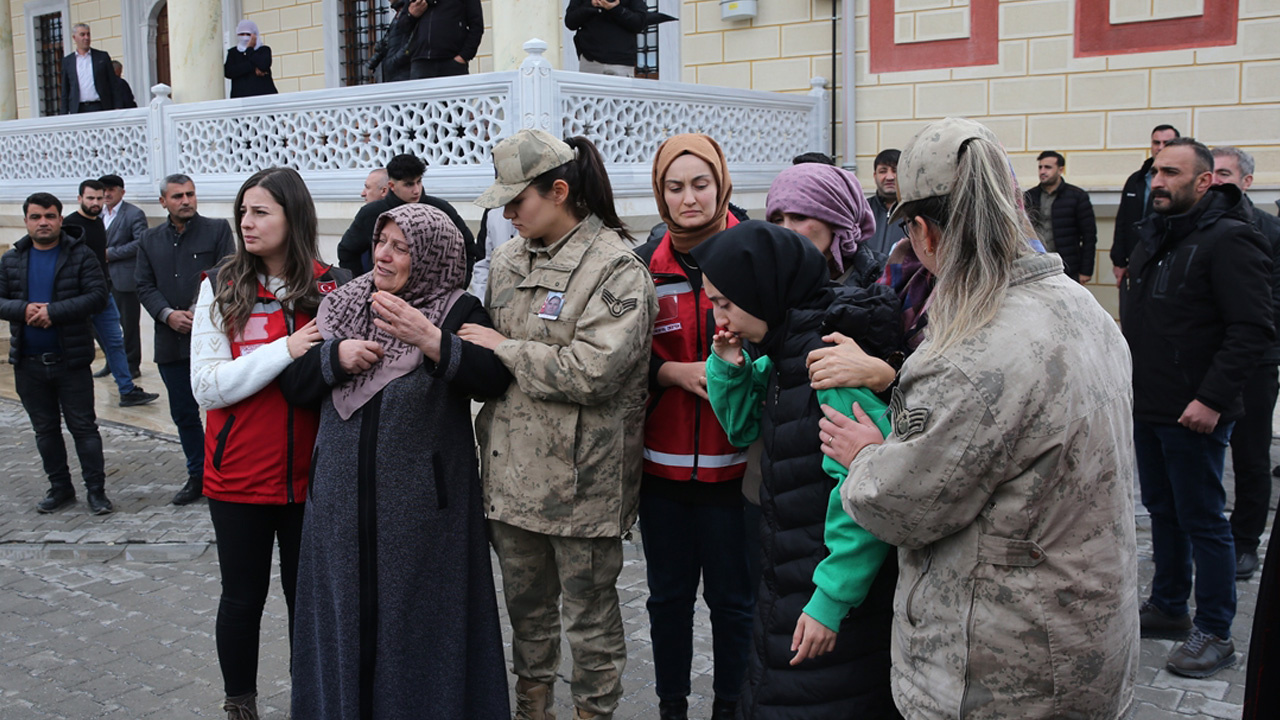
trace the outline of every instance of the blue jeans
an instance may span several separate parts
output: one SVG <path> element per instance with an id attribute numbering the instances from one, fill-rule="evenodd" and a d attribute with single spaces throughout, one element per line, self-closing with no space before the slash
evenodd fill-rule
<path id="1" fill-rule="evenodd" d="M 176 362 L 160 364 L 157 366 L 168 393 L 171 417 L 177 427 L 180 441 L 187 463 L 188 476 L 203 477 L 204 459 L 204 430 L 201 422 L 200 409 L 192 393 L 190 377 L 190 360 L 181 360 Z"/>
<path id="2" fill-rule="evenodd" d="M 693 641 L 694 605 L 700 578 L 712 622 L 714 671 L 713 688 L 717 698 L 737 700 L 745 677 L 755 602 L 747 561 L 743 507 L 685 503 L 649 494 L 640 495 L 640 521 L 650 594 L 646 605 L 650 618 L 657 696 L 662 700 L 675 700 L 689 696 Z"/>
<path id="3" fill-rule="evenodd" d="M 1222 480 L 1225 454 L 1234 423 L 1220 423 L 1213 433 L 1201 434 L 1176 424 L 1152 423 L 1134 420 L 1134 438 L 1142 501 L 1151 514 L 1153 551 L 1155 568 L 1151 601 L 1161 612 L 1176 616 L 1186 615 L 1193 582 L 1193 559 L 1195 569 L 1196 627 L 1221 638 L 1229 639 L 1236 609 L 1235 556 L 1231 526 L 1224 514 L 1226 495 Z"/>
<path id="4" fill-rule="evenodd" d="M 69 368 L 64 359 L 45 366 L 38 358 L 27 357 L 14 370 L 14 386 L 30 418 L 44 469 L 54 490 L 74 491 L 62 431 L 64 421 L 73 438 L 85 486 L 87 490 L 103 489 L 105 480 L 103 447 L 96 420 L 92 374 L 88 366 Z"/>
<path id="5" fill-rule="evenodd" d="M 120 394 L 124 395 L 135 390 L 126 354 L 119 311 L 113 297 L 108 293 L 106 309 L 91 317 L 95 334 L 104 352 L 107 364 L 116 383 Z"/>

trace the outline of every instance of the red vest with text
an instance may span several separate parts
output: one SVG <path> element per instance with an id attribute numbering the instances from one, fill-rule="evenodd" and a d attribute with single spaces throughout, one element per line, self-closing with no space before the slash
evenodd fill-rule
<path id="1" fill-rule="evenodd" d="M 305 502 L 312 454 L 318 430 L 318 412 L 292 406 L 285 400 L 277 381 L 273 381 L 251 397 L 230 406 L 207 411 L 206 420 L 204 480 L 204 496 L 222 501 L 274 505 Z M 284 309 L 271 292 L 259 283 L 257 300 L 243 332 L 231 339 L 232 358 L 238 358 L 291 333 Z M 322 296 L 339 286 L 325 265 L 315 263 L 316 281 Z M 301 327 L 312 319 L 306 312 L 294 311 L 292 328 Z"/>
<path id="2" fill-rule="evenodd" d="M 664 387 L 651 396 L 645 430 L 643 471 L 648 474 L 677 481 L 722 482 L 742 478 L 746 471 L 747 450 L 731 445 L 709 402 L 678 387 Z M 702 289 L 695 295 L 684 270 L 676 259 L 668 234 L 662 238 L 650 259 L 649 268 L 655 279 L 659 308 L 655 320 L 652 350 L 662 360 L 678 362 L 702 362 L 707 358 L 715 329 L 711 303 Z M 737 220 L 730 213 L 726 227 L 736 226 Z"/>

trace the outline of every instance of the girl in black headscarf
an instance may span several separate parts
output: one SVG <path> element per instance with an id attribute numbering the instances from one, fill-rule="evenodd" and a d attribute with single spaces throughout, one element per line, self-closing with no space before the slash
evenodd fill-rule
<path id="1" fill-rule="evenodd" d="M 822 403 L 851 412 L 854 401 L 880 422 L 888 424 L 885 403 L 863 387 L 814 391 L 810 386 L 804 360 L 810 351 L 824 346 L 823 334 L 841 331 L 875 354 L 885 355 L 896 349 L 900 339 L 897 297 L 886 287 L 832 287 L 826 259 L 809 241 L 789 229 L 751 220 L 714 236 L 692 250 L 715 314 L 714 354 L 706 362 L 707 387 L 713 409 L 734 445 L 745 446 L 762 439 L 761 536 L 763 575 L 758 592 L 750 668 L 739 706 L 744 718 L 898 717 L 889 690 L 889 635 L 896 564 L 888 547 L 854 524 L 841 507 L 838 490 L 845 469 L 823 456 L 818 426 Z"/>

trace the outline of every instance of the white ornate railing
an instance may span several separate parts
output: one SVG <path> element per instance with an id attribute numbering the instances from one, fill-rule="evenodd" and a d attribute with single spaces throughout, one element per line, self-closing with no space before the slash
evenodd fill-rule
<path id="1" fill-rule="evenodd" d="M 491 149 L 497 141 L 523 127 L 541 128 L 558 135 L 586 135 L 599 146 L 607 161 L 616 193 L 621 196 L 650 194 L 649 165 L 661 140 L 680 132 L 705 132 L 723 143 L 737 189 L 760 190 L 799 152 L 829 148 L 827 107 L 820 77 L 806 96 L 590 75 L 554 70 L 543 56 L 546 45 L 535 39 L 524 46 L 529 55 L 518 71 L 187 104 L 172 104 L 167 86 L 159 85 L 148 108 L 0 123 L 0 201 L 19 201 L 38 189 L 73 197 L 80 180 L 112 172 L 123 176 L 128 187 L 155 186 L 168 174 L 181 172 L 192 176 L 203 200 L 230 200 L 247 175 L 267 166 L 288 166 L 300 170 L 317 200 L 350 200 L 367 172 L 400 153 L 415 153 L 428 165 L 426 182 L 434 194 L 459 201 L 474 198 L 492 180 Z"/>

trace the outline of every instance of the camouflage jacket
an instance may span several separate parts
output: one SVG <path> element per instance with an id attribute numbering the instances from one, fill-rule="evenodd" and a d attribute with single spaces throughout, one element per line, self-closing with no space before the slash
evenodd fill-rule
<path id="1" fill-rule="evenodd" d="M 515 378 L 504 395 L 486 403 L 477 419 L 487 517 L 534 532 L 570 537 L 617 537 L 631 527 L 637 511 L 651 332 L 657 305 L 653 282 L 646 268 L 614 231 L 604 228 L 599 218 L 591 216 L 550 249 L 517 237 L 496 250 L 491 258 L 487 305 L 496 330 L 508 338 L 495 351 Z"/>
<path id="2" fill-rule="evenodd" d="M 1118 718 L 1131 704 L 1139 651 L 1131 396 L 1131 360 L 1115 323 L 1086 290 L 1064 275 L 1056 255 L 1020 258 L 998 315 L 973 337 L 932 358 L 928 339 L 906 363 L 891 404 L 893 431 L 882 445 L 867 447 L 856 457 L 842 491 L 845 508 L 863 528 L 901 549 L 892 644 L 892 681 L 895 701 L 905 716 L 913 718 Z"/>

